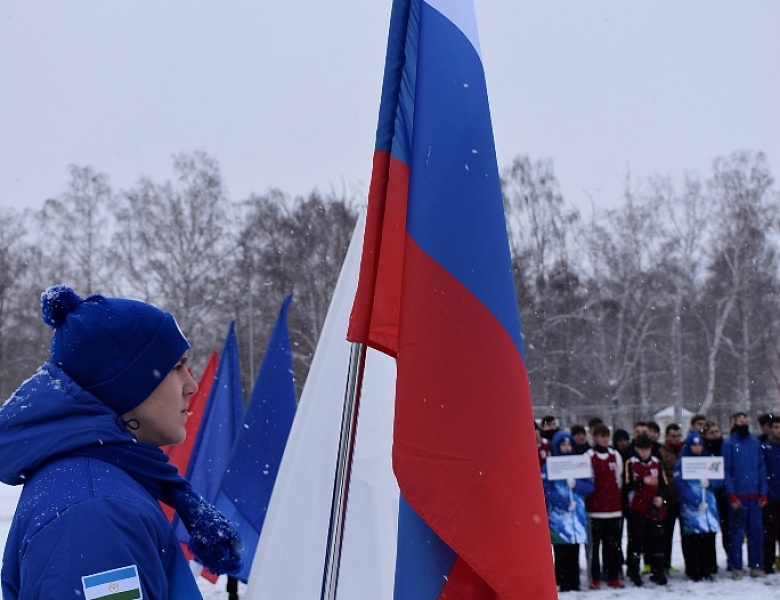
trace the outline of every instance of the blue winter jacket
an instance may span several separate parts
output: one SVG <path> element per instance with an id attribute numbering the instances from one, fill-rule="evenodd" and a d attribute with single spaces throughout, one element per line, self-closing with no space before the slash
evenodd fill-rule
<path id="1" fill-rule="evenodd" d="M 776 501 L 780 500 L 780 443 L 774 443 L 769 439 L 762 444 L 762 447 L 767 475 L 767 495 L 769 500 Z"/>
<path id="2" fill-rule="evenodd" d="M 722 444 L 722 454 L 724 458 L 725 480 L 725 494 L 730 495 L 755 495 L 766 494 L 767 490 L 766 472 L 763 454 L 758 438 L 749 434 L 742 438 L 733 431 L 730 436 Z"/>
<path id="3" fill-rule="evenodd" d="M 587 525 L 584 497 L 594 492 L 593 477 L 576 479 L 574 487 L 570 489 L 566 480 L 549 480 L 547 476 L 547 463 L 542 468 L 542 475 L 549 526 L 553 544 L 574 544 L 587 543 Z M 573 439 L 568 431 L 559 431 L 554 436 L 551 444 L 553 456 L 561 456 L 560 446 L 563 439 L 568 439 L 573 444 Z"/>
<path id="4" fill-rule="evenodd" d="M 116 414 L 96 398 L 83 390 L 56 366 L 47 363 L 12 396 L 0 410 L 0 481 L 13 485 L 24 484 L 5 548 L 1 575 L 3 600 L 51 600 L 99 598 L 110 593 L 129 592 L 124 596 L 158 600 L 202 599 L 176 536 L 156 499 L 120 468 L 93 458 L 64 456 L 89 446 L 135 438 L 120 426 Z"/>
<path id="5" fill-rule="evenodd" d="M 704 441 L 699 432 L 693 431 L 688 434 L 683 446 L 680 459 L 675 464 L 673 475 L 680 502 L 680 512 L 683 535 L 707 533 L 716 533 L 720 531 L 720 521 L 714 492 L 723 487 L 723 479 L 707 479 L 707 487 L 703 487 L 700 480 L 682 479 L 682 462 L 685 457 L 695 456 L 690 448 L 694 440 L 703 445 Z M 705 445 L 701 456 L 711 456 Z M 702 502 L 706 502 L 706 507 L 702 508 Z"/>

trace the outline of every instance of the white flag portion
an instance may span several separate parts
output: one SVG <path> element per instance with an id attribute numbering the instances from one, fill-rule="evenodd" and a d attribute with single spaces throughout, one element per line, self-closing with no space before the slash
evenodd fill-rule
<path id="1" fill-rule="evenodd" d="M 251 570 L 245 597 L 249 600 L 272 598 L 320 598 L 338 448 L 351 345 L 345 338 L 351 306 L 356 290 L 365 219 L 361 213 L 340 274 L 290 433 Z M 392 600 L 395 565 L 398 500 L 398 489 L 391 467 L 392 428 L 395 387 L 395 360 L 383 354 L 368 349 L 359 413 L 337 596 L 339 600 Z"/>

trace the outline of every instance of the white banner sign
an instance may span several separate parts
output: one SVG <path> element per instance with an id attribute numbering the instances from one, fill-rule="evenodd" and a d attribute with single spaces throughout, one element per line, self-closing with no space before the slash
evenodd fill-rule
<path id="1" fill-rule="evenodd" d="M 724 464 L 723 457 L 715 456 L 687 456 L 682 458 L 682 478 L 688 480 L 715 479 L 724 479 Z"/>
<path id="2" fill-rule="evenodd" d="M 585 478 L 592 477 L 591 457 L 584 455 L 572 454 L 570 455 L 552 456 L 547 458 L 547 476 L 548 480 L 560 480 L 574 478 Z"/>

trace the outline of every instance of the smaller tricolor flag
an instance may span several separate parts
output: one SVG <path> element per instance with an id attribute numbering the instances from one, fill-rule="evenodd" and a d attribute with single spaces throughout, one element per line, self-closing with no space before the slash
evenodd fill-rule
<path id="1" fill-rule="evenodd" d="M 137 600 L 143 598 L 140 581 L 136 565 L 132 565 L 82 577 L 82 583 L 85 600 Z"/>

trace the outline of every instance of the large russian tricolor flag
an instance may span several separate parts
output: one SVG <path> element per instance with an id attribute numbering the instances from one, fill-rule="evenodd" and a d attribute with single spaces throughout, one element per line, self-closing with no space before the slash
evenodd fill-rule
<path id="1" fill-rule="evenodd" d="M 396 599 L 556 599 L 549 533 L 537 460 L 529 388 L 485 80 L 480 54 L 473 0 L 394 0 L 385 70 L 361 271 L 348 337 L 397 357 L 397 383 L 392 463 L 402 495 L 400 511 L 395 595 Z"/>

